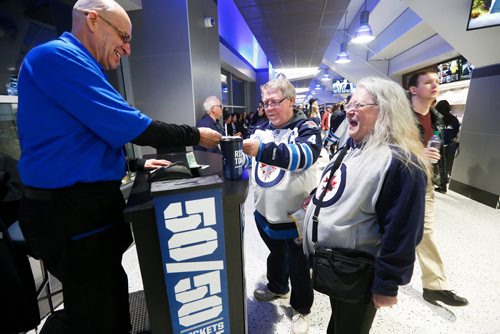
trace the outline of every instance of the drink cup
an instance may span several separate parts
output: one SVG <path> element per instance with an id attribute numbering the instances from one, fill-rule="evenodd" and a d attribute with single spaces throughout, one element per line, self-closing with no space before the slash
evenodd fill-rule
<path id="1" fill-rule="evenodd" d="M 243 141 L 241 137 L 235 136 L 224 136 L 221 140 L 220 144 L 223 157 L 223 168 L 224 178 L 233 180 L 240 179 L 242 175 L 243 169 L 244 158 L 243 153 Z"/>

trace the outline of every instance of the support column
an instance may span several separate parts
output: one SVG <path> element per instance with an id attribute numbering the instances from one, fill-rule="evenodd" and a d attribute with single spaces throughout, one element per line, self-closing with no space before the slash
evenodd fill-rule
<path id="1" fill-rule="evenodd" d="M 215 95 L 220 97 L 221 93 L 217 4 L 213 1 L 183 0 L 172 1 L 156 0 L 142 1 L 143 8 L 129 13 L 132 23 L 132 53 L 128 60 L 130 79 L 126 84 L 127 95 L 137 108 L 152 118 L 171 123 L 194 125 L 197 119 L 201 118 L 204 112 L 202 104 L 206 96 Z M 215 25 L 209 29 L 204 25 L 205 17 L 213 18 Z M 143 149 L 143 153 L 152 153 L 148 149 Z"/>
<path id="2" fill-rule="evenodd" d="M 260 86 L 266 83 L 270 80 L 269 69 L 267 68 L 263 68 L 265 69 L 257 69 L 256 72 L 256 79 L 255 104 L 255 108 L 257 108 L 258 104 L 261 99 L 261 93 Z"/>

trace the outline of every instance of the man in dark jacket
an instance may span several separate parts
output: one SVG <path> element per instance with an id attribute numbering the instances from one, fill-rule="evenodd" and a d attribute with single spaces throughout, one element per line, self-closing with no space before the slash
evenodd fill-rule
<path id="1" fill-rule="evenodd" d="M 203 106 L 205 113 L 201 119 L 197 121 L 196 126 L 210 128 L 218 132 L 222 135 L 226 134 L 225 133 L 223 127 L 221 124 L 220 120 L 223 114 L 223 110 L 222 105 L 218 97 L 214 96 L 209 96 L 204 100 Z M 207 148 L 201 145 L 197 145 L 193 147 L 195 150 L 206 151 L 221 154 L 219 147 L 217 146 L 211 148 Z"/>
<path id="2" fill-rule="evenodd" d="M 458 135 L 460 128 L 460 123 L 457 117 L 451 114 L 451 106 L 447 100 L 441 100 L 436 104 L 435 109 L 442 115 L 444 124 L 443 145 L 444 143 L 444 157 L 446 170 L 448 178 L 451 173 L 453 163 L 455 155 L 459 144 Z M 446 182 L 442 182 L 448 180 L 442 180 L 440 185 L 441 191 L 446 191 Z"/>

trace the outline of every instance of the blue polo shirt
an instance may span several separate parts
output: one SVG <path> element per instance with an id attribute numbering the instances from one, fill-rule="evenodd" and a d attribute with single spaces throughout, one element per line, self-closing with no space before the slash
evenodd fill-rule
<path id="1" fill-rule="evenodd" d="M 19 93 L 18 116 L 18 127 L 20 143 L 22 153 L 18 166 L 21 179 L 25 185 L 40 188 L 60 188 L 80 183 L 119 180 L 125 175 L 125 159 L 122 146 L 135 138 L 149 126 L 152 120 L 127 103 L 123 98 L 109 83 L 103 70 L 96 60 L 72 34 L 66 32 L 57 39 L 32 49 L 24 59 L 19 76 L 18 87 Z"/>

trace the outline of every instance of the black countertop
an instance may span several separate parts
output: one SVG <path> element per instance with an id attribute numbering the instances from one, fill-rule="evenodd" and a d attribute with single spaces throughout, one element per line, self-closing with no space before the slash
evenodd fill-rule
<path id="1" fill-rule="evenodd" d="M 224 198 L 230 198 L 238 203 L 243 203 L 248 193 L 248 179 L 234 180 L 228 180 L 223 178 L 222 161 L 222 156 L 215 153 L 200 151 L 193 151 L 198 165 L 209 165 L 209 167 L 197 171 L 200 176 L 218 175 L 224 181 L 223 188 L 223 194 Z M 147 172 L 137 172 L 135 180 L 129 197 L 127 203 L 125 211 L 126 216 L 132 214 L 136 211 L 148 210 L 153 207 L 152 197 L 150 193 L 150 184 L 147 179 Z M 183 161 L 187 163 L 186 152 L 176 153 L 150 155 L 143 156 L 148 159 L 156 158 L 168 160 L 172 162 L 179 161 Z"/>

